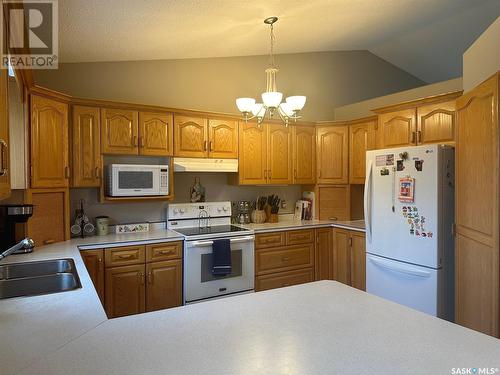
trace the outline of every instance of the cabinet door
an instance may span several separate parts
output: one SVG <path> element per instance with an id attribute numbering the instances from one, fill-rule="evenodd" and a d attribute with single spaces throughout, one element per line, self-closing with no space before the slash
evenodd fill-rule
<path id="1" fill-rule="evenodd" d="M 145 312 L 145 264 L 109 268 L 105 270 L 105 309 L 109 318 L 113 318 L 123 316 Z"/>
<path id="2" fill-rule="evenodd" d="M 419 144 L 423 144 L 445 142 L 451 142 L 454 140 L 455 122 L 455 100 L 447 102 L 427 105 L 417 108 L 418 129 L 417 134 L 417 141 Z"/>
<path id="3" fill-rule="evenodd" d="M 139 155 L 162 156 L 169 156 L 173 155 L 173 115 L 168 113 L 162 113 L 140 112 L 139 115 Z"/>
<path id="4" fill-rule="evenodd" d="M 146 311 L 153 311 L 182 305 L 182 260 L 171 260 L 167 261 L 148 263 L 146 266 L 147 279 L 146 298 Z"/>
<path id="5" fill-rule="evenodd" d="M 361 232 L 357 232 L 351 231 L 351 237 L 350 241 L 351 247 L 351 257 L 350 262 L 351 268 L 350 272 L 351 276 L 351 286 L 361 290 L 366 290 L 366 254 L 365 249 L 366 245 L 365 240 L 365 234 Z"/>
<path id="6" fill-rule="evenodd" d="M 4 199 L 10 196 L 11 187 L 10 182 L 9 153 L 9 123 L 8 100 L 8 77 L 6 69 L 1 69 L 0 72 L 0 200 Z"/>
<path id="7" fill-rule="evenodd" d="M 333 231 L 334 255 L 335 273 L 334 271 L 335 280 L 351 286 L 351 265 L 350 242 L 350 235 L 349 231 L 336 228 Z"/>
<path id="8" fill-rule="evenodd" d="M 320 186 L 317 188 L 318 198 L 318 202 L 317 207 L 319 214 L 318 218 L 321 220 L 350 220 L 350 193 L 348 185 L 339 185 L 335 186 Z"/>
<path id="9" fill-rule="evenodd" d="M 263 124 L 259 125 L 255 123 L 239 123 L 239 183 L 248 185 L 263 184 L 267 183 L 267 125 Z"/>
<path id="10" fill-rule="evenodd" d="M 174 118 L 174 135 L 175 139 L 174 146 L 174 155 L 180 157 L 208 157 L 208 144 L 207 123 L 207 119 L 201 118 L 196 118 L 184 116 L 176 116 Z"/>
<path id="11" fill-rule="evenodd" d="M 97 250 L 85 250 L 80 252 L 84 263 L 102 304 L 104 305 L 104 256 L 102 248 Z"/>
<path id="12" fill-rule="evenodd" d="M 35 95 L 31 95 L 31 100 L 31 172 L 31 188 L 40 188 L 67 187 L 69 180 L 68 141 L 68 108 L 67 104 L 51 99 Z"/>
<path id="13" fill-rule="evenodd" d="M 317 143 L 318 177 L 317 182 L 323 184 L 348 184 L 348 126 L 332 126 L 317 128 Z"/>
<path id="14" fill-rule="evenodd" d="M 267 164 L 268 168 L 268 184 L 292 184 L 292 154 L 291 131 L 291 127 L 279 124 L 272 124 L 268 126 L 268 160 Z"/>
<path id="15" fill-rule="evenodd" d="M 398 147 L 416 144 L 416 110 L 413 108 L 399 111 L 380 114 L 378 120 L 378 135 L 377 133 L 378 148 L 385 148 Z"/>
<path id="16" fill-rule="evenodd" d="M 311 126 L 294 126 L 292 139 L 293 145 L 293 182 L 297 184 L 314 184 L 316 179 L 316 145 L 315 128 Z"/>
<path id="17" fill-rule="evenodd" d="M 322 228 L 316 229 L 315 266 L 315 280 L 326 280 L 333 279 L 333 269 L 334 265 L 333 252 L 333 230 L 330 228 Z"/>
<path id="18" fill-rule="evenodd" d="M 455 245 L 455 295 L 456 323 L 499 338 L 500 332 L 499 291 L 500 287 L 499 262 L 499 209 L 498 120 L 499 103 L 498 98 L 499 75 L 497 74 L 457 100 L 456 164 L 455 211 L 456 232 Z"/>
<path id="19" fill-rule="evenodd" d="M 375 149 L 376 145 L 375 142 L 376 120 L 360 123 L 351 125 L 349 131 L 349 162 L 350 168 L 349 179 L 351 184 L 364 184 L 366 171 L 366 151 Z"/>
<path id="20" fill-rule="evenodd" d="M 208 122 L 209 144 L 209 158 L 238 158 L 238 123 L 235 121 L 231 121 L 211 119 Z"/>
<path id="21" fill-rule="evenodd" d="M 34 240 L 37 247 L 63 241 L 69 238 L 69 193 L 68 189 L 34 189 L 27 191 L 27 202 L 34 205 L 32 217 L 27 221 L 27 228 L 28 236 Z"/>
<path id="22" fill-rule="evenodd" d="M 101 108 L 101 138 L 102 152 L 105 154 L 113 154 L 136 155 L 138 154 L 138 112 L 131 110 L 115 109 Z"/>
<path id="23" fill-rule="evenodd" d="M 99 187 L 101 184 L 101 173 L 100 169 L 101 165 L 100 138 L 100 119 L 99 108 L 94 107 L 74 106 L 72 110 L 72 164 L 73 171 L 72 176 L 72 187 Z"/>

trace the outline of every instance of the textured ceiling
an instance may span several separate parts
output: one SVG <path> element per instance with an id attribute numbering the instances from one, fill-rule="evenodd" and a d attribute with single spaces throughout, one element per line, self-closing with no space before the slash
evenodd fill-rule
<path id="1" fill-rule="evenodd" d="M 461 55 L 470 44 L 500 13 L 500 0 L 280 0 L 142 0 L 59 0 L 59 24 L 60 62 L 145 60 L 257 55 L 269 53 L 268 29 L 262 22 L 264 18 L 275 15 L 280 18 L 275 28 L 277 53 L 367 49 L 429 83 L 461 75 Z"/>

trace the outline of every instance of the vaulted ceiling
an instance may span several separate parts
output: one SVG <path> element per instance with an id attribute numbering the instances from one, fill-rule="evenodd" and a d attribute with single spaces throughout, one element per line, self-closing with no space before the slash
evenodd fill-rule
<path id="1" fill-rule="evenodd" d="M 262 22 L 264 18 L 275 15 L 280 18 L 275 27 L 277 53 L 288 53 L 342 50 L 368 50 L 427 82 L 436 82 L 462 75 L 462 54 L 468 47 L 500 14 L 500 0 L 257 0 L 250 1 L 236 0 L 65 0 L 59 2 L 59 28 L 60 62 L 145 60 L 258 55 L 269 53 L 269 29 Z"/>

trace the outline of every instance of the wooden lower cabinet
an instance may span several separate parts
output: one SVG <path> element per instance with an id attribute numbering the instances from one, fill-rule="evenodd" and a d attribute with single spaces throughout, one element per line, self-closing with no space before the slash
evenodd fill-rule
<path id="1" fill-rule="evenodd" d="M 334 266 L 333 257 L 333 232 L 332 228 L 328 227 L 326 228 L 320 228 L 315 230 L 316 235 L 315 258 L 315 280 L 330 280 L 334 278 L 333 271 Z"/>
<path id="2" fill-rule="evenodd" d="M 82 258 L 99 296 L 105 308 L 108 318 L 112 318 L 169 308 L 182 305 L 182 242 L 173 242 L 152 244 L 148 245 L 126 246 L 103 249 L 81 251 Z"/>
<path id="3" fill-rule="evenodd" d="M 255 287 L 256 291 L 261 291 L 278 288 L 310 282 L 314 281 L 314 268 L 306 268 L 304 269 L 296 270 L 267 275 L 259 276 L 256 277 Z"/>
<path id="4" fill-rule="evenodd" d="M 101 248 L 96 250 L 87 250 L 80 252 L 84 263 L 102 304 L 104 305 L 104 284 L 104 252 Z"/>
<path id="5" fill-rule="evenodd" d="M 145 295 L 145 264 L 135 264 L 137 265 L 124 266 L 106 269 L 105 274 L 105 309 L 109 318 L 112 318 L 146 312 Z"/>
<path id="6" fill-rule="evenodd" d="M 362 290 L 366 290 L 366 268 L 365 261 L 366 257 L 365 248 L 365 234 L 360 232 L 336 228 L 333 231 L 334 276 L 335 280 Z"/>
<path id="7" fill-rule="evenodd" d="M 172 260 L 170 261 L 165 261 L 149 263 L 146 266 L 147 283 L 146 292 L 146 311 L 153 311 L 182 305 L 182 260 Z"/>

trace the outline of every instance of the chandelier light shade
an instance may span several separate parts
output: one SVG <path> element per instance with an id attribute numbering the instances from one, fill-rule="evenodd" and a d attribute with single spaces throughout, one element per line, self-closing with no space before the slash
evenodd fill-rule
<path id="1" fill-rule="evenodd" d="M 274 56 L 274 39 L 273 24 L 279 19 L 276 17 L 269 17 L 264 20 L 265 24 L 270 25 L 270 66 L 265 70 L 266 76 L 266 91 L 261 94 L 262 103 L 256 103 L 256 100 L 252 98 L 240 98 L 236 99 L 236 105 L 246 121 L 256 118 L 259 124 L 263 121 L 264 117 L 268 113 L 271 118 L 277 113 L 283 122 L 288 126 L 290 118 L 295 121 L 300 118 L 299 114 L 306 102 L 306 96 L 290 96 L 283 102 L 283 93 L 278 91 L 276 87 L 276 75 L 279 70 L 275 65 Z"/>

